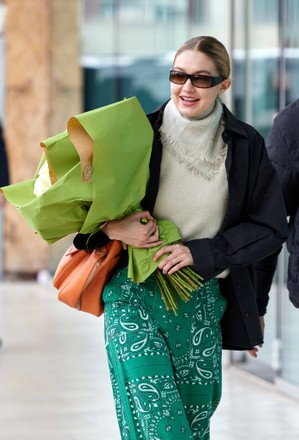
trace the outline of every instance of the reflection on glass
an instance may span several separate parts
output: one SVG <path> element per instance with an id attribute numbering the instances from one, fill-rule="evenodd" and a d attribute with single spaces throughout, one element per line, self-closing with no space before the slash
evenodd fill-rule
<path id="1" fill-rule="evenodd" d="M 152 111 L 169 98 L 169 83 L 168 76 L 172 63 L 174 51 L 181 44 L 192 36 L 201 35 L 213 35 L 227 45 L 229 32 L 229 0 L 223 0 L 220 9 L 218 0 L 207 1 L 203 0 L 81 0 L 82 19 L 81 32 L 82 54 L 82 65 L 84 73 L 84 109 L 87 110 L 114 102 L 130 96 L 137 96 L 146 112 Z"/>
<path id="2" fill-rule="evenodd" d="M 283 2 L 276 0 L 254 0 L 250 2 L 239 0 L 235 5 L 233 25 L 234 34 L 233 47 L 233 101 L 236 114 L 254 125 L 266 138 L 269 132 L 275 114 L 282 108 L 299 97 L 299 83 L 298 79 L 299 65 L 299 2 L 295 0 L 287 0 Z M 299 362 L 298 339 L 299 335 L 298 320 L 298 312 L 289 301 L 286 287 L 287 253 L 285 248 L 280 256 L 278 270 L 272 286 L 266 322 L 265 344 L 256 363 L 256 370 L 263 370 L 265 365 L 274 371 L 284 379 L 299 385 L 298 367 Z"/>

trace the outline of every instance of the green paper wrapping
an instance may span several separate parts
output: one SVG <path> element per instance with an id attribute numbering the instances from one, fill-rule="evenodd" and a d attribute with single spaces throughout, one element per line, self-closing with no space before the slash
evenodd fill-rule
<path id="1" fill-rule="evenodd" d="M 19 212 L 33 230 L 37 233 L 50 244 L 80 229 L 86 216 L 92 200 L 92 193 L 91 184 L 81 183 L 81 167 L 79 161 L 75 167 L 74 167 L 62 177 L 45 192 L 37 198 L 33 193 L 35 179 L 7 186 L 2 189 L 5 196 L 8 201 L 17 208 Z"/>
<path id="2" fill-rule="evenodd" d="M 157 225 L 159 229 L 159 238 L 163 240 L 163 244 L 152 248 L 138 248 L 128 245 L 128 276 L 133 282 L 138 283 L 145 281 L 149 276 L 153 274 L 157 283 L 167 310 L 172 310 L 176 315 L 179 304 L 179 299 L 186 301 L 191 298 L 191 295 L 194 290 L 203 285 L 203 278 L 199 275 L 190 267 L 184 267 L 171 275 L 164 275 L 158 268 L 159 262 L 167 256 L 165 255 L 158 261 L 153 260 L 155 254 L 162 246 L 178 243 L 181 239 L 180 234 L 175 224 L 170 221 L 162 220 L 158 220 Z"/>
<path id="3" fill-rule="evenodd" d="M 47 159 L 50 170 L 50 177 L 53 182 L 61 178 L 66 174 L 76 165 L 80 162 L 80 159 L 76 149 L 70 139 L 68 132 L 66 130 L 63 132 L 55 135 L 41 142 L 40 144 L 44 151 Z"/>
<path id="4" fill-rule="evenodd" d="M 128 264 L 128 276 L 132 281 L 137 283 L 145 281 L 157 268 L 160 261 L 153 261 L 154 256 L 157 251 L 163 246 L 172 244 L 177 242 L 181 240 L 180 234 L 175 224 L 169 221 L 163 220 L 158 220 L 157 223 L 159 230 L 159 238 L 164 241 L 162 245 L 147 249 L 148 248 L 137 248 L 133 246 L 129 245 L 128 248 L 129 263 Z"/>
<path id="5" fill-rule="evenodd" d="M 67 123 L 67 130 L 40 142 L 44 152 L 33 179 L 4 187 L 2 191 L 9 202 L 15 206 L 33 230 L 50 244 L 67 235 L 78 232 L 87 233 L 95 231 L 102 222 L 122 217 L 133 211 L 145 194 L 149 173 L 149 164 L 153 135 L 151 126 L 136 97 L 134 97 L 72 117 Z M 40 196 L 36 197 L 33 192 L 38 173 L 45 160 L 47 159 L 52 186 Z"/>
<path id="6" fill-rule="evenodd" d="M 80 232 L 87 233 L 96 230 L 99 224 L 112 219 L 121 218 L 133 211 L 144 197 L 149 176 L 149 162 L 152 148 L 153 130 L 137 98 L 133 97 L 111 105 L 84 113 L 70 119 L 68 123 L 68 131 L 74 145 L 80 157 L 82 168 L 83 178 L 92 181 L 93 201 Z M 81 147 L 88 144 L 89 148 Z"/>

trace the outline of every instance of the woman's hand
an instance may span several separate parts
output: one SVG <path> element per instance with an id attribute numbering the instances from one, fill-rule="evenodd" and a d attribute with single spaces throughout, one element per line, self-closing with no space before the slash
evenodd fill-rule
<path id="1" fill-rule="evenodd" d="M 122 219 L 110 221 L 102 229 L 105 234 L 111 239 L 119 240 L 127 244 L 140 248 L 149 248 L 157 246 L 163 243 L 159 238 L 159 231 L 155 220 L 148 211 L 138 211 Z M 142 223 L 142 219 L 146 219 L 146 223 Z"/>
<path id="2" fill-rule="evenodd" d="M 154 260 L 155 261 L 159 260 L 163 255 L 168 254 L 159 264 L 158 267 L 164 274 L 168 274 L 170 275 L 177 271 L 183 267 L 188 266 L 194 266 L 193 258 L 191 252 L 188 247 L 187 247 L 182 244 L 171 245 L 162 247 L 155 255 Z"/>
<path id="3" fill-rule="evenodd" d="M 259 349 L 260 347 L 261 349 L 263 345 L 261 343 L 257 348 L 257 346 L 250 350 L 247 350 L 247 353 L 251 356 L 255 358 L 257 358 Z M 259 318 L 261 327 L 262 334 L 264 338 L 264 335 L 265 325 L 264 316 L 260 316 Z"/>

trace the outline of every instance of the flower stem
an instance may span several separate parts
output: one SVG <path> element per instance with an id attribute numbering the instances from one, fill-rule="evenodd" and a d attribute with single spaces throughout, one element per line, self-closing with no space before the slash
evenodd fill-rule
<path id="1" fill-rule="evenodd" d="M 195 290 L 203 286 L 203 278 L 198 274 L 190 267 L 184 267 L 171 275 L 167 274 L 164 274 L 158 269 L 155 270 L 154 275 L 159 288 L 161 292 L 162 298 L 165 304 L 166 310 L 172 310 L 177 316 L 178 302 L 179 298 L 186 302 L 192 297 L 191 293 Z"/>

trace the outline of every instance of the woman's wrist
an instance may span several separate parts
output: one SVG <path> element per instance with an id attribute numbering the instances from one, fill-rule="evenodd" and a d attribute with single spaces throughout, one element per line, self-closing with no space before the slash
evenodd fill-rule
<path id="1" fill-rule="evenodd" d="M 104 232 L 106 236 L 107 235 L 110 240 L 121 240 L 121 238 L 116 233 L 116 228 L 113 226 L 117 223 L 119 223 L 119 220 L 110 220 L 112 221 L 107 221 L 101 228 L 102 232 Z"/>
<path id="2" fill-rule="evenodd" d="M 110 238 L 111 238 L 109 234 L 109 224 L 112 222 L 108 221 L 106 222 L 100 226 L 100 230 L 106 234 L 104 235 L 106 235 Z"/>

